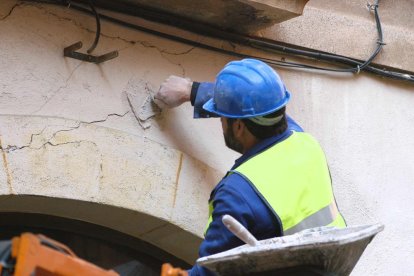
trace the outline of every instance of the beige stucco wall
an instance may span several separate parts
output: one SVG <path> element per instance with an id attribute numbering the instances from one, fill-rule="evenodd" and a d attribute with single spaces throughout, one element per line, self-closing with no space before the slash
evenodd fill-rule
<path id="1" fill-rule="evenodd" d="M 209 192 L 237 155 L 224 147 L 219 120 L 192 120 L 192 107 L 188 105 L 167 111 L 148 121 L 152 127 L 145 129 L 136 121 L 124 93 L 132 90 L 144 99 L 147 95 L 146 85 L 154 91 L 170 73 L 198 80 L 212 80 L 220 68 L 232 58 L 103 22 L 101 39 L 96 54 L 118 49 L 119 57 L 99 66 L 63 57 L 63 48 L 81 39 L 88 47 L 94 38 L 94 18 L 68 9 L 53 6 L 28 4 L 18 5 L 9 16 L 14 0 L 0 2 L 0 136 L 2 151 L 0 162 L 0 209 L 4 211 L 40 212 L 93 222 L 146 240 L 188 261 L 194 260 L 205 222 Z M 413 224 L 410 219 L 414 209 L 412 187 L 414 179 L 412 152 L 414 148 L 412 140 L 414 116 L 411 106 L 414 96 L 412 85 L 373 77 L 369 75 L 336 75 L 278 69 L 293 97 L 288 111 L 304 128 L 318 138 L 325 150 L 330 164 L 338 204 L 351 225 L 379 222 L 386 224 L 385 231 L 376 238 L 364 254 L 353 275 L 411 275 L 414 265 L 409 261 L 414 252 Z"/>
<path id="2" fill-rule="evenodd" d="M 60 7 L 44 5 L 20 4 L 14 7 L 15 1 L 1 1 L 0 27 L 2 35 L 0 46 L 1 66 L 0 89 L 0 138 L 2 150 L 0 161 L 0 194 L 9 196 L 0 203 L 0 209 L 7 211 L 39 212 L 88 221 L 110 227 L 150 242 L 189 262 L 193 262 L 197 256 L 197 250 L 207 219 L 207 201 L 211 190 L 222 174 L 217 168 L 228 167 L 229 161 L 218 157 L 213 149 L 225 151 L 218 120 L 198 121 L 192 120 L 192 110 L 189 105 L 165 112 L 146 122 L 152 125 L 146 130 L 138 123 L 127 100 L 126 92 L 135 92 L 142 103 L 148 95 L 148 87 L 157 87 L 169 74 L 184 75 L 188 70 L 194 76 L 213 75 L 224 58 L 212 55 L 205 56 L 197 49 L 104 23 L 103 32 L 96 54 L 118 49 L 120 57 L 107 63 L 97 65 L 63 57 L 63 48 L 80 40 L 89 47 L 95 35 L 85 29 L 95 29 L 94 18 Z M 67 199 L 63 202 L 44 198 L 43 205 L 34 200 L 25 202 L 20 199 L 24 194 Z M 120 209 L 133 210 L 124 214 L 124 219 L 119 220 Z M 103 205 L 101 210 L 94 204 L 93 210 L 83 201 Z M 198 66 L 194 59 L 206 65 L 207 70 Z M 170 222 L 179 227 L 171 227 Z"/>
<path id="3" fill-rule="evenodd" d="M 374 13 L 367 10 L 367 3 L 373 4 L 377 1 L 355 0 L 310 0 L 305 7 L 303 15 L 261 30 L 256 34 L 260 36 L 295 45 L 363 60 L 368 59 L 377 46 L 378 35 Z M 383 33 L 383 42 L 387 44 L 373 62 L 380 65 L 410 71 L 414 71 L 414 57 L 411 53 L 414 49 L 414 19 L 412 15 L 414 11 L 413 0 L 395 0 L 393 1 L 379 1 L 378 11 Z"/>

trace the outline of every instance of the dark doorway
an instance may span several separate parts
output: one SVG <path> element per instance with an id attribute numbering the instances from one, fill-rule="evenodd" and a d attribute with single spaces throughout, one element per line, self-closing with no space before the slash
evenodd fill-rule
<path id="1" fill-rule="evenodd" d="M 162 263 L 167 262 L 171 263 L 175 266 L 179 266 L 183 268 L 188 268 L 189 264 L 158 248 L 146 242 L 136 238 L 108 228 L 81 221 L 39 214 L 15 213 L 0 213 L 0 240 L 7 240 L 24 232 L 31 232 L 37 234 L 42 234 L 66 245 L 74 251 L 77 256 L 106 269 L 114 269 L 123 276 L 148 275 L 160 275 L 160 270 Z"/>

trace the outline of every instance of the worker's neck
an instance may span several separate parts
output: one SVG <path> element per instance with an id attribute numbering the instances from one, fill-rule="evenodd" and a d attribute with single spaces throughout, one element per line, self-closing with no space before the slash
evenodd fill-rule
<path id="1" fill-rule="evenodd" d="M 245 154 L 247 152 L 260 142 L 260 140 L 259 140 L 255 137 L 249 133 L 250 135 L 248 136 L 242 141 L 241 142 L 243 146 L 243 149 L 242 154 Z"/>

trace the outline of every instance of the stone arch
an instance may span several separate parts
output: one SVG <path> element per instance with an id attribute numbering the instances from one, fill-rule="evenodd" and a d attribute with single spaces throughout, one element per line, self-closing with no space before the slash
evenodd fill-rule
<path id="1" fill-rule="evenodd" d="M 31 214 L 41 214 L 82 221 L 109 228 L 145 241 L 189 263 L 193 263 L 197 257 L 197 252 L 207 218 L 207 204 L 208 196 L 219 175 L 215 170 L 187 154 L 144 136 L 133 135 L 123 131 L 91 123 L 52 117 L 7 115 L 2 115 L 0 119 L 3 132 L 1 133 L 0 184 L 0 212 L 13 212 Z"/>
<path id="2" fill-rule="evenodd" d="M 20 195 L 0 196 L 0 225 L 3 229 L 12 226 L 18 226 L 22 229 L 36 228 L 54 230 L 63 230 L 107 240 L 110 242 L 130 247 L 135 250 L 147 254 L 161 261 L 169 261 L 184 264 L 193 262 L 196 257 L 195 250 L 201 240 L 198 236 L 177 226 L 172 223 L 148 214 L 108 205 L 76 200 L 42 196 Z"/>

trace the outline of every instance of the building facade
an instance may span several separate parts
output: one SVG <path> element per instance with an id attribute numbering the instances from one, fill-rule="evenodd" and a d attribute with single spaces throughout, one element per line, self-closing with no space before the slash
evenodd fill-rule
<path id="1" fill-rule="evenodd" d="M 151 33 L 101 18 L 100 40 L 93 54 L 98 56 L 115 50 L 119 52 L 116 58 L 97 64 L 62 56 L 63 48 L 81 40 L 85 46 L 78 51 L 85 53 L 94 40 L 96 32 L 95 17 L 71 7 L 27 1 L 2 0 L 0 4 L 0 162 L 0 214 L 2 227 L 33 226 L 37 220 L 26 219 L 32 214 L 47 229 L 65 229 L 68 224 L 67 230 L 116 242 L 115 234 L 97 235 L 101 228 L 141 242 L 143 252 L 162 261 L 173 258 L 179 263 L 193 263 L 197 257 L 197 251 L 207 219 L 207 202 L 211 190 L 239 156 L 225 147 L 219 119 L 193 119 L 190 103 L 171 110 L 148 112 L 148 99 L 168 75 L 178 75 L 200 81 L 213 81 L 218 71 L 229 61 L 237 58 L 231 52 L 276 60 L 333 68 L 339 65 L 278 52 L 272 52 L 239 44 L 128 15 L 97 9 L 100 13 L 155 31 Z M 338 73 L 275 66 L 293 97 L 287 111 L 305 130 L 316 136 L 327 154 L 338 204 L 349 225 L 383 223 L 386 229 L 369 245 L 352 275 L 411 275 L 414 265 L 409 262 L 414 253 L 413 224 L 410 219 L 414 209 L 414 194 L 411 190 L 414 182 L 414 141 L 413 83 L 379 76 L 362 70 L 358 73 Z M 306 4 L 301 16 L 253 31 L 256 37 L 340 55 L 364 61 L 376 47 L 377 34 L 374 15 L 367 10 L 363 1 L 311 1 Z M 373 62 L 378 66 L 409 75 L 414 69 L 412 51 L 414 47 L 412 10 L 414 6 L 411 0 L 380 4 L 385 45 Z M 80 221 L 100 227 L 91 232 Z M 180 42 L 159 34 L 185 38 Z M 211 49 L 187 42 L 209 45 Z"/>

